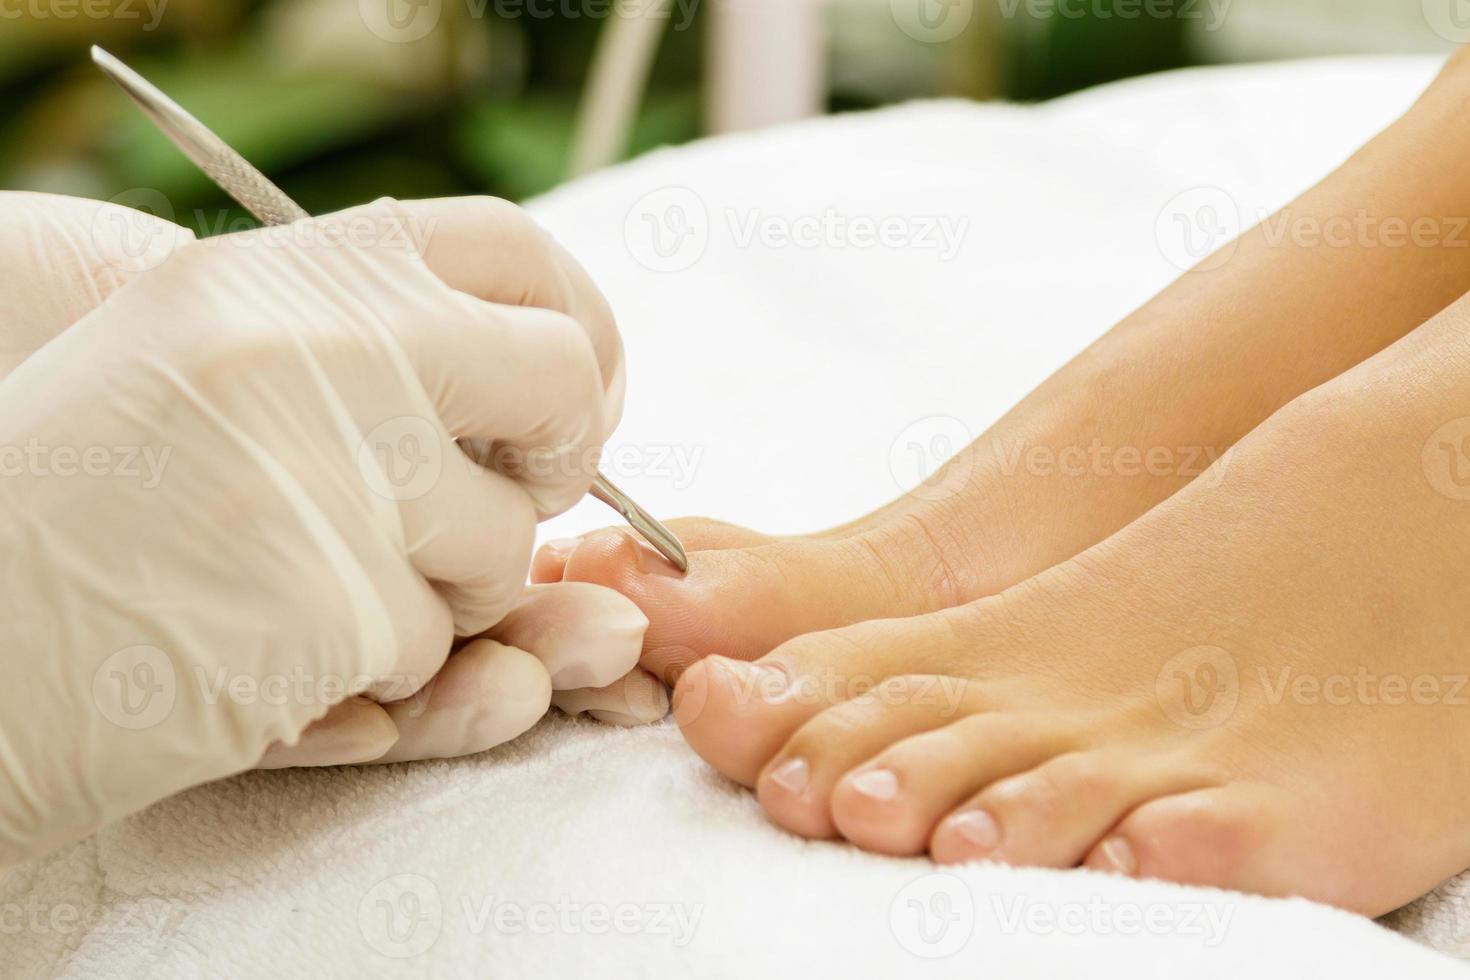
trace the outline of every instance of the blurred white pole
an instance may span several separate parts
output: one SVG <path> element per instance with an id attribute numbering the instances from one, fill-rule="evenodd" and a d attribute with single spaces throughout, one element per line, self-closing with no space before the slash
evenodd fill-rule
<path id="1" fill-rule="evenodd" d="M 613 4 L 614 14 L 601 33 L 593 57 L 574 128 L 568 168 L 570 178 L 600 169 L 620 160 L 627 151 L 661 37 L 671 18 L 672 0 L 656 0 L 649 3 L 627 5 L 630 12 L 622 13 L 623 5 Z"/>
<path id="2" fill-rule="evenodd" d="M 827 41 L 824 20 L 825 0 L 713 0 L 709 9 L 708 64 L 706 81 L 708 126 L 715 133 L 751 129 L 821 114 L 825 108 L 827 85 Z"/>

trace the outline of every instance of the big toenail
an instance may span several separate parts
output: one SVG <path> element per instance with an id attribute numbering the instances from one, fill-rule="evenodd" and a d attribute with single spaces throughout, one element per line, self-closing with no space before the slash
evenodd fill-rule
<path id="1" fill-rule="evenodd" d="M 798 794 L 806 788 L 809 780 L 809 766 L 803 758 L 794 758 L 783 763 L 771 773 L 771 780 L 792 794 Z"/>
<path id="2" fill-rule="evenodd" d="M 1131 845 L 1126 839 L 1119 837 L 1111 837 L 1101 845 L 1101 852 L 1106 861 L 1115 872 L 1132 877 L 1137 873 L 1138 867 L 1137 857 Z"/>
<path id="3" fill-rule="evenodd" d="M 983 810 L 971 810 L 954 816 L 949 822 L 962 838 L 979 848 L 989 852 L 1000 844 L 1001 836 L 999 825 L 989 813 Z"/>
<path id="4" fill-rule="evenodd" d="M 682 572 L 656 551 L 640 543 L 635 543 L 634 549 L 636 569 L 641 575 L 653 575 L 677 579 L 683 579 L 686 573 Z"/>
<path id="5" fill-rule="evenodd" d="M 851 778 L 850 783 L 854 790 L 873 799 L 886 802 L 896 798 L 898 791 L 898 779 L 894 773 L 885 769 L 873 769 L 861 773 Z"/>

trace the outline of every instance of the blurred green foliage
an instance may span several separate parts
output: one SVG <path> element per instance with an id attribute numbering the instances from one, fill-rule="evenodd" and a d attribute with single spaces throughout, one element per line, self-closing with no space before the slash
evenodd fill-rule
<path id="1" fill-rule="evenodd" d="M 385 41 L 366 28 L 355 0 L 164 0 L 166 11 L 150 31 L 145 0 L 90 0 L 111 7 L 114 17 L 0 19 L 0 88 L 11 111 L 0 122 L 0 176 L 3 186 L 109 198 L 143 187 L 160 193 L 178 220 L 202 234 L 248 225 L 244 215 L 158 133 L 125 97 L 91 65 L 87 49 L 95 41 L 137 68 L 263 169 L 307 209 L 318 214 L 384 195 L 405 197 L 473 193 L 523 198 L 559 183 L 591 52 L 606 18 L 496 17 L 496 5 L 445 2 L 437 31 L 413 44 Z M 634 132 L 633 152 L 698 136 L 700 31 L 668 32 L 660 47 L 651 89 Z"/>
<path id="2" fill-rule="evenodd" d="M 532 15 L 518 5 L 480 0 L 443 0 L 435 32 L 410 44 L 385 40 L 367 27 L 358 0 L 6 0 L 0 21 L 0 91 L 9 110 L 0 121 L 0 186 L 110 198 L 147 187 L 174 209 L 174 217 L 203 235 L 249 225 L 248 220 L 178 153 L 88 61 L 88 45 L 100 42 L 153 80 L 269 174 L 310 211 L 320 213 L 381 196 L 489 193 L 521 200 L 562 180 L 577 107 L 605 16 Z M 857 109 L 918 95 L 955 94 L 1041 98 L 1129 74 L 1176 66 L 1186 60 L 1178 19 L 1055 18 L 1041 30 L 978 18 L 976 28 L 948 47 L 909 44 L 891 25 L 846 56 L 837 30 L 832 108 Z M 689 29 L 665 31 L 629 152 L 692 139 L 701 133 L 701 76 L 707 4 L 702 4 Z M 842 19 L 861 4 L 833 2 L 831 17 Z"/>

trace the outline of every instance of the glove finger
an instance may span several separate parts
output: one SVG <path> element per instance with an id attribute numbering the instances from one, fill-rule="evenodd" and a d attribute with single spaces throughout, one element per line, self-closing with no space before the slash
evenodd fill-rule
<path id="1" fill-rule="evenodd" d="M 325 716 L 304 730 L 295 745 L 278 742 L 272 744 L 257 764 L 258 769 L 270 769 L 364 764 L 379 758 L 390 749 L 399 738 L 397 728 L 389 714 L 378 704 L 364 698 L 354 697 L 331 708 Z"/>
<path id="2" fill-rule="evenodd" d="M 597 361 L 606 398 L 604 403 L 605 437 L 615 426 L 621 414 L 625 373 L 623 345 L 610 307 L 583 267 L 520 207 L 490 196 L 417 201 L 401 204 L 419 232 L 420 250 L 428 266 L 452 288 L 492 303 L 549 309 L 571 316 L 587 334 Z"/>
<path id="3" fill-rule="evenodd" d="M 441 423 L 478 463 L 511 476 L 528 489 L 541 517 L 563 512 L 584 496 L 594 475 L 605 430 L 603 385 L 598 362 L 586 330 L 570 315 L 554 310 L 493 303 L 448 286 L 413 244 L 440 235 L 450 236 L 456 216 L 436 220 L 417 214 L 415 205 L 386 200 L 320 219 L 321 228 L 398 246 L 395 252 L 410 263 L 426 288 L 404 290 L 409 303 L 384 326 L 395 335 Z M 415 230 L 423 223 L 435 229 L 434 236 Z"/>
<path id="4" fill-rule="evenodd" d="M 588 714 L 599 721 L 621 727 L 633 727 L 657 722 L 668 715 L 670 704 L 667 688 L 656 676 L 641 668 L 636 668 L 613 684 L 600 688 L 585 688 L 554 692 L 551 704 L 569 715 Z"/>
<path id="5" fill-rule="evenodd" d="M 474 463 L 458 447 L 435 418 L 396 419 L 372 429 L 359 448 L 359 465 L 372 491 L 398 503 L 407 551 L 415 569 L 431 583 L 450 608 L 457 636 L 476 635 L 496 623 L 520 600 L 535 533 L 536 507 L 524 488 L 513 479 Z"/>
<path id="6" fill-rule="evenodd" d="M 453 654 L 436 677 L 413 697 L 382 706 L 399 731 L 398 741 L 374 762 L 384 763 L 434 758 L 451 758 L 483 751 L 508 741 L 530 729 L 550 709 L 551 681 L 542 663 L 524 651 L 486 639 L 476 639 Z"/>
<path id="7" fill-rule="evenodd" d="M 0 192 L 7 220 L 0 228 L 0 254 L 6 257 L 8 286 L 0 294 L 0 324 L 5 325 L 0 341 L 0 377 L 96 307 L 128 281 L 158 266 L 177 248 L 193 240 L 193 233 L 163 218 L 109 202 L 30 192 Z"/>
<path id="8" fill-rule="evenodd" d="M 486 635 L 501 642 L 531 652 L 545 664 L 555 690 L 602 687 L 620 679 L 637 665 L 648 620 L 630 599 L 609 589 L 583 582 L 528 586 L 520 603 Z"/>

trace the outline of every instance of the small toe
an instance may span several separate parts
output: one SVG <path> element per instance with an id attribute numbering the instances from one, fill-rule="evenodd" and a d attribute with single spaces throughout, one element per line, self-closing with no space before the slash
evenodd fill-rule
<path id="1" fill-rule="evenodd" d="M 1310 843 L 1332 833 L 1330 826 L 1313 827 L 1299 799 L 1294 807 L 1283 789 L 1264 785 L 1243 783 L 1160 797 L 1135 808 L 1090 851 L 1084 863 L 1088 868 L 1131 876 L 1276 896 L 1299 895 L 1347 908 L 1357 908 L 1362 904 L 1355 900 L 1364 880 L 1350 855 L 1318 863 L 1303 876 L 1303 858 L 1321 851 Z M 1303 879 L 1313 883 L 1309 890 L 1300 889 Z M 1387 910 L 1359 909 L 1373 915 Z"/>

